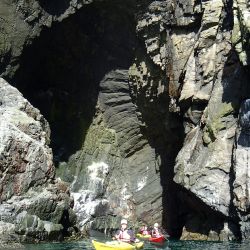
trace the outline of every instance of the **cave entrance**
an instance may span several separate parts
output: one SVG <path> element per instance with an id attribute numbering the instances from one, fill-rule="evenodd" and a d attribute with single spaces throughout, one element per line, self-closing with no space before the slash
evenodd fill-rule
<path id="1" fill-rule="evenodd" d="M 106 1 L 90 4 L 85 6 L 75 14 L 61 22 L 53 24 L 52 28 L 46 28 L 41 32 L 40 36 L 33 41 L 31 45 L 27 46 L 24 50 L 20 60 L 20 66 L 13 78 L 9 79 L 12 84 L 20 90 L 23 94 L 34 106 L 38 108 L 48 121 L 51 128 L 51 145 L 54 155 L 54 160 L 56 165 L 62 161 L 67 161 L 70 155 L 71 155 L 81 148 L 87 130 L 95 113 L 95 108 L 97 100 L 99 83 L 106 73 L 114 69 L 128 69 L 131 64 L 134 57 L 134 50 L 136 41 L 134 13 L 136 8 L 134 0 L 108 0 Z"/>

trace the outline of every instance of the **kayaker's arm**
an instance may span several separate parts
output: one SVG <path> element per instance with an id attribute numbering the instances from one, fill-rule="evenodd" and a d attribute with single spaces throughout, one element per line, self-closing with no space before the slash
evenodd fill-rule
<path id="1" fill-rule="evenodd" d="M 114 236 L 115 239 L 119 241 L 120 241 L 120 240 L 121 236 L 120 238 L 121 231 L 119 229 Z"/>

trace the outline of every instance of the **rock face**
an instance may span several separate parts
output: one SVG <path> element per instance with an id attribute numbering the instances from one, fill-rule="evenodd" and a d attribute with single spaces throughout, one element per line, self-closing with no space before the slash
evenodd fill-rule
<path id="1" fill-rule="evenodd" d="M 249 207 L 249 167 L 248 163 L 249 159 L 249 112 L 249 99 L 242 102 L 240 110 L 239 119 L 239 123 L 236 131 L 236 135 L 234 149 L 233 153 L 234 159 L 233 158 L 235 179 L 233 185 L 234 205 L 237 209 L 237 214 L 241 220 L 240 224 L 242 233 L 245 238 L 247 238 L 249 234 L 249 226 L 248 221 L 249 213 L 248 215 Z"/>
<path id="2" fill-rule="evenodd" d="M 235 47 L 235 48 L 239 55 L 239 58 L 243 65 L 247 66 L 248 64 L 249 66 L 249 35 L 250 31 L 249 14 L 250 16 L 249 3 L 246 1 L 237 1 L 239 0 L 235 1 L 233 5 L 234 23 L 233 31 L 232 36 L 232 41 Z"/>
<path id="3" fill-rule="evenodd" d="M 249 11 L 248 3 L 238 0 L 234 4 L 230 1 L 213 0 L 200 3 L 196 1 L 152 1 L 144 12 L 138 16 L 137 32 L 146 52 L 137 52 L 135 63 L 131 68 L 132 95 L 148 126 L 156 127 L 163 135 L 159 141 L 164 145 L 165 150 L 175 157 L 178 151 L 175 163 L 173 181 L 179 186 L 173 186 L 165 171 L 166 184 L 165 188 L 168 195 L 170 186 L 175 189 L 178 204 L 184 204 L 177 209 L 180 219 L 179 224 L 182 229 L 182 239 L 207 239 L 222 240 L 238 238 L 248 238 L 248 229 L 247 216 L 243 214 L 243 209 L 247 215 L 246 209 L 248 197 L 247 192 L 247 161 L 238 145 L 239 131 L 242 125 L 238 126 L 238 120 L 239 108 L 242 101 L 249 96 L 249 89 L 247 85 L 249 78 L 249 30 L 247 18 Z M 184 142 L 181 149 L 177 147 L 171 151 L 168 143 L 181 146 L 181 140 L 182 132 L 184 132 Z M 173 122 L 173 117 L 183 117 L 183 129 L 178 123 L 178 119 Z M 162 167 L 171 169 L 174 164 L 169 164 Z M 172 219 L 166 216 L 166 225 Z M 155 140 L 155 147 L 159 147 L 160 143 Z M 174 214 L 168 207 L 166 213 Z M 155 125 L 154 120 L 165 126 Z M 172 136 L 174 130 L 179 139 Z M 246 103 L 242 112 L 247 112 Z M 163 114 L 164 118 L 159 118 L 159 114 Z M 165 140 L 164 135 L 169 135 Z M 168 229 L 172 230 L 169 224 Z"/>
<path id="4" fill-rule="evenodd" d="M 216 233 L 211 225 L 204 226 L 202 233 L 206 239 L 215 238 L 219 239 L 248 238 L 248 226 L 242 213 L 239 200 L 245 200 L 248 196 L 238 189 L 247 182 L 242 179 L 239 185 L 239 176 L 245 171 L 239 168 L 240 160 L 238 150 L 237 128 L 240 103 L 249 96 L 249 89 L 246 83 L 249 79 L 249 73 L 244 65 L 248 64 L 241 54 L 247 53 L 247 46 L 245 51 L 241 51 L 233 46 L 231 33 L 232 29 L 236 29 L 237 22 L 233 23 L 233 6 L 231 2 L 213 1 L 203 3 L 204 10 L 197 39 L 193 46 L 193 50 L 188 57 L 182 73 L 180 94 L 178 98 L 181 109 L 186 120 L 184 126 L 186 134 L 184 144 L 176 159 L 174 181 L 182 186 L 196 196 L 203 203 L 213 210 L 204 212 L 209 218 L 214 210 L 222 220 L 218 220 Z M 189 229 L 185 228 L 185 236 L 188 230 L 192 232 L 199 230 L 193 221 L 198 221 L 197 216 L 191 216 L 187 221 Z M 248 30 L 244 29 L 247 35 Z M 245 21 L 241 20 L 245 24 Z"/>
<path id="5" fill-rule="evenodd" d="M 41 185 L 46 183 L 53 178 L 54 172 L 51 149 L 48 147 L 50 132 L 48 123 L 42 116 L 38 110 L 34 109 L 28 101 L 24 99 L 17 89 L 11 86 L 1 78 L 0 85 L 1 91 L 0 98 L 1 102 L 0 111 L 1 118 L 0 125 L 0 130 L 1 150 L 0 148 L 1 159 L 0 163 L 1 167 L 1 174 L 0 195 L 1 201 L 5 201 L 9 199 L 14 195 L 24 195 L 31 187 Z M 16 176 L 12 176 L 14 172 Z"/>
<path id="6" fill-rule="evenodd" d="M 74 156 L 69 160 L 69 169 L 65 170 L 64 178 L 74 178 L 72 186 L 73 194 L 75 198 L 75 208 L 76 213 L 80 219 L 80 225 L 83 227 L 86 223 L 94 220 L 94 226 L 100 223 L 100 218 L 108 215 L 114 217 L 111 223 L 117 222 L 116 216 L 128 218 L 134 221 L 139 220 L 146 221 L 150 223 L 161 220 L 162 212 L 162 203 L 161 199 L 162 193 L 160 182 L 159 166 L 154 149 L 150 147 L 148 141 L 142 134 L 141 130 L 142 124 L 139 120 L 136 113 L 136 107 L 133 103 L 129 94 L 128 75 L 128 70 L 118 70 L 109 72 L 100 83 L 100 90 L 97 105 L 97 112 L 89 129 L 82 149 Z M 118 225 L 106 223 L 106 228 L 111 228 Z M 103 225 L 99 225 L 100 229 L 104 229 Z M 66 168 L 62 164 L 59 168 Z"/>
<path id="7" fill-rule="evenodd" d="M 0 4 L 1 13 L 0 11 L 1 21 L 0 28 L 1 32 L 0 47 L 0 59 L 1 65 L 0 70 L 2 75 L 9 77 L 13 76 L 19 65 L 19 59 L 23 49 L 34 37 L 38 36 L 43 26 L 51 27 L 53 22 L 61 21 L 74 13 L 85 4 L 91 3 L 91 0 L 68 1 L 56 2 L 58 1 L 49 2 L 42 0 L 37 0 L 25 1 L 19 0 L 15 2 L 7 1 L 2 1 Z"/>
<path id="8" fill-rule="evenodd" d="M 69 195 L 66 189 L 62 190 L 52 183 L 54 177 L 55 171 L 52 159 L 52 150 L 48 147 L 50 132 L 49 125 L 37 109 L 34 108 L 21 94 L 18 90 L 11 86 L 1 78 L 0 81 L 0 114 L 1 118 L 0 123 L 0 138 L 1 144 L 0 153 L 1 157 L 0 162 L 0 173 L 1 177 L 0 188 L 0 196 L 1 202 L 0 206 L 1 216 L 1 234 L 11 234 L 16 235 L 16 239 L 27 240 L 45 239 L 62 237 L 64 226 L 62 222 L 65 213 L 69 213 Z"/>
<path id="9" fill-rule="evenodd" d="M 166 228 L 171 236 L 186 239 L 225 240 L 249 238 L 250 229 L 249 218 L 249 176 L 248 172 L 250 90 L 248 83 L 250 79 L 249 68 L 250 7 L 247 1 L 216 0 L 204 1 L 181 0 L 171 1 L 138 0 L 124 1 L 54 1 L 36 0 L 25 2 L 20 0 L 12 3 L 0 2 L 0 17 L 4 20 L 0 25 L 0 73 L 21 91 L 45 116 L 52 129 L 51 145 L 54 157 L 49 146 L 49 125 L 38 110 L 34 109 L 17 91 L 2 80 L 0 111 L 1 144 L 0 149 L 1 176 L 0 191 L 2 202 L 0 209 L 14 220 L 2 220 L 10 232 L 35 237 L 44 231 L 46 238 L 64 230 L 61 225 L 73 225 L 75 218 L 69 207 L 68 184 L 74 198 L 74 207 L 80 229 L 90 228 L 103 230 L 117 227 L 120 218 L 125 217 L 135 223 L 143 221 L 150 224 L 158 220 Z M 67 183 L 53 184 L 55 171 L 53 160 L 57 167 L 56 174 Z M 37 210 L 41 200 L 44 207 L 42 211 Z"/>

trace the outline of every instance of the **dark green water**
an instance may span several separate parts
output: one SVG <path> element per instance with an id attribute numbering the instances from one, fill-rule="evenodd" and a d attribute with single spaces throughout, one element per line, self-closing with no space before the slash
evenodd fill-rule
<path id="1" fill-rule="evenodd" d="M 208 242 L 186 241 L 168 241 L 162 246 L 154 246 L 148 243 L 145 243 L 144 250 L 158 250 L 162 249 L 171 250 L 186 250 L 190 249 L 199 250 L 223 250 L 227 249 L 234 250 L 240 249 L 245 250 L 249 250 L 250 248 L 250 242 L 237 243 L 231 242 Z M 26 245 L 25 248 L 27 250 L 80 250 L 87 249 L 91 250 L 95 249 L 93 248 L 90 240 L 85 240 L 87 241 L 82 241 L 71 243 L 47 243 L 34 245 L 34 244 L 30 245 Z"/>

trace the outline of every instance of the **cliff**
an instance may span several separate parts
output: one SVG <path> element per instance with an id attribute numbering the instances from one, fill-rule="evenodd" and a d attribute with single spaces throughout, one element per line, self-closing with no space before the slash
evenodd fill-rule
<path id="1" fill-rule="evenodd" d="M 6 80 L 1 80 L 0 106 L 1 110 L 0 136 L 1 140 L 1 156 L 0 160 L 1 180 L 0 186 L 1 202 L 0 208 L 6 214 L 13 210 L 12 221 L 2 220 L 17 235 L 27 235 L 19 222 L 30 217 L 44 225 L 44 229 L 29 229 L 33 232 L 46 232 L 44 239 L 49 235 L 46 224 L 53 223 L 56 232 L 65 232 L 76 223 L 81 230 L 86 229 L 111 230 L 117 227 L 121 217 L 127 218 L 135 225 L 145 222 L 151 224 L 157 221 L 163 225 L 171 236 L 183 239 L 228 240 L 249 238 L 249 173 L 248 168 L 249 134 L 249 57 L 250 7 L 247 1 L 216 0 L 204 1 L 183 0 L 169 1 L 137 0 L 126 1 L 118 0 L 86 1 L 82 0 L 58 1 L 33 0 L 26 2 L 20 0 L 15 2 L 0 2 L 0 74 Z M 37 210 L 41 201 L 47 207 L 45 215 Z M 74 200 L 74 214 L 71 209 L 69 194 Z M 65 223 L 65 213 L 70 214 Z M 51 195 L 55 203 L 50 205 Z M 39 238 L 35 233 L 30 237 Z"/>

